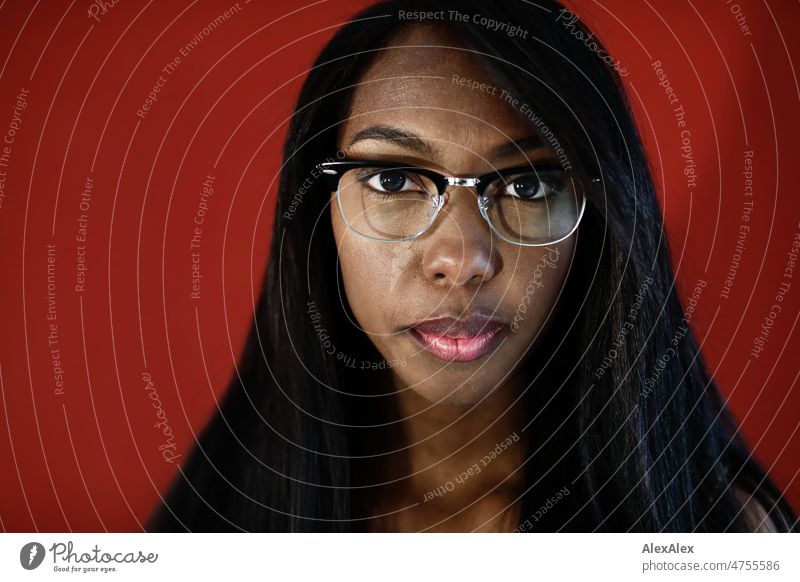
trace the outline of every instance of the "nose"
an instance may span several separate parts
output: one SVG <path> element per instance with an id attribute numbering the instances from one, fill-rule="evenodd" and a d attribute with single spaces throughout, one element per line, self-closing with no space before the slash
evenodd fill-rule
<path id="1" fill-rule="evenodd" d="M 422 265 L 424 276 L 434 284 L 442 286 L 460 286 L 477 285 L 491 280 L 500 270 L 501 258 L 490 228 L 481 215 L 476 202 L 476 195 L 468 188 L 457 187 L 447 190 L 448 200 L 425 238 L 425 248 L 423 252 Z"/>

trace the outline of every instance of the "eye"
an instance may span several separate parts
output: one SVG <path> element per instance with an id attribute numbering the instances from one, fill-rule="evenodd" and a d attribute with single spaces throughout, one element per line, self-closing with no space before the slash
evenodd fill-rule
<path id="1" fill-rule="evenodd" d="M 500 193 L 517 198 L 522 198 L 526 200 L 534 200 L 547 197 L 550 193 L 551 189 L 549 185 L 541 180 L 536 174 L 520 174 L 506 179 L 504 184 L 500 185 Z"/>
<path id="2" fill-rule="evenodd" d="M 394 170 L 386 170 L 378 173 L 374 173 L 361 179 L 364 182 L 371 188 L 379 192 L 392 193 L 413 191 L 414 192 L 425 191 L 419 184 L 419 180 L 415 180 L 413 176 L 406 172 Z"/>
<path id="3" fill-rule="evenodd" d="M 552 196 L 563 194 L 571 189 L 570 185 L 570 178 L 562 172 L 556 172 L 548 170 L 540 170 L 532 172 L 522 172 L 518 174 L 508 174 L 501 179 L 497 179 L 488 190 L 496 195 L 507 196 L 521 200 L 527 201 L 544 200 Z"/>

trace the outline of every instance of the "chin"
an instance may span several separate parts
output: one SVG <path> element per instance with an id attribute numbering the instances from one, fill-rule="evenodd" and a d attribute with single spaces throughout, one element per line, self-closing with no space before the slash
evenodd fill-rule
<path id="1" fill-rule="evenodd" d="M 445 381 L 437 382 L 435 378 L 421 381 L 415 384 L 411 381 L 409 390 L 433 404 L 448 406 L 463 406 L 475 404 L 487 397 L 497 389 L 498 385 L 473 380 L 457 381 Z"/>

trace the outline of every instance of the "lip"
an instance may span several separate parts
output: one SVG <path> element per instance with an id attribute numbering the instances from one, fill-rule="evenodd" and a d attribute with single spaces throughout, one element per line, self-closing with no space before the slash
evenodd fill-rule
<path id="1" fill-rule="evenodd" d="M 498 320 L 485 316 L 476 314 L 460 320 L 450 317 L 442 317 L 427 319 L 417 323 L 408 328 L 410 335 L 430 353 L 440 359 L 445 361 L 468 362 L 478 359 L 493 351 L 506 336 L 509 330 L 508 326 Z"/>

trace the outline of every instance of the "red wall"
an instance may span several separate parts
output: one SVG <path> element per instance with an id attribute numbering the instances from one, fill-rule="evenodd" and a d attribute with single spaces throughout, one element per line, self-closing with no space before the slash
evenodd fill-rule
<path id="1" fill-rule="evenodd" d="M 15 130 L 0 180 L 0 320 L 4 332 L 0 341 L 0 526 L 7 531 L 138 531 L 222 395 L 244 337 L 266 259 L 282 139 L 303 74 L 334 29 L 365 2 L 325 1 L 304 9 L 292 1 L 245 2 L 207 37 L 201 30 L 236 2 L 120 3 L 92 19 L 87 12 L 90 3 L 16 1 L 0 7 L 0 139 Z M 693 321 L 711 367 L 757 452 L 796 507 L 800 507 L 797 363 L 800 280 L 782 278 L 800 216 L 794 171 L 799 158 L 798 83 L 790 61 L 798 62 L 798 40 L 789 24 L 800 22 L 800 6 L 792 2 L 737 2 L 752 34 L 744 35 L 726 3 L 631 2 L 576 2 L 576 11 L 595 26 L 630 74 L 625 78 L 656 173 L 682 296 L 688 297 L 699 278 L 707 282 Z M 696 186 L 690 189 L 683 171 L 681 132 L 650 64 L 659 59 L 685 111 L 697 172 Z M 791 283 L 759 358 L 749 355 L 782 280 Z M 751 226 L 728 299 L 721 297 L 741 223 Z M 754 210 L 743 223 L 745 149 L 753 150 Z M 196 249 L 190 246 L 207 175 L 214 178 Z M 193 259 L 201 275 L 198 298 L 192 298 Z M 137 115 L 162 74 L 156 102 Z M 173 71 L 162 71 L 177 56 L 182 58 Z M 90 196 L 83 197 L 87 177 L 93 181 Z M 175 433 L 170 442 L 156 424 Z M 27 88 L 24 110 L 16 97 Z"/>

